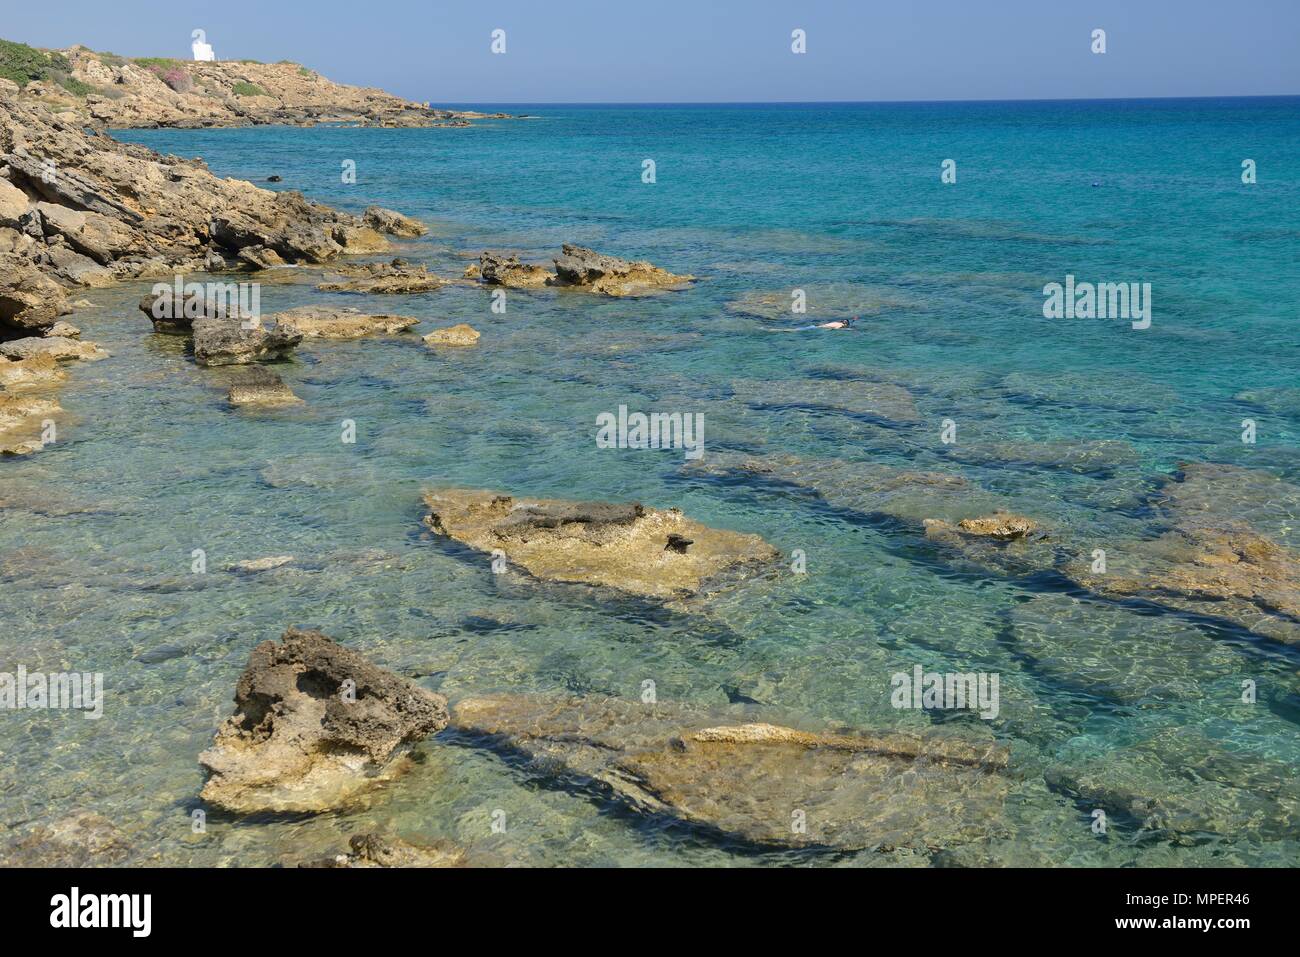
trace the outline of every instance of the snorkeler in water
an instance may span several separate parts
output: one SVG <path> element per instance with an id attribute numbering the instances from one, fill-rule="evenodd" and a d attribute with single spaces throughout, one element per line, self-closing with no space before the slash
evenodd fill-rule
<path id="1" fill-rule="evenodd" d="M 852 329 L 859 318 L 855 316 L 849 319 L 834 320 L 819 324 L 810 325 L 783 330 L 781 331 L 808 331 L 820 329 L 834 330 L 847 329 Z"/>

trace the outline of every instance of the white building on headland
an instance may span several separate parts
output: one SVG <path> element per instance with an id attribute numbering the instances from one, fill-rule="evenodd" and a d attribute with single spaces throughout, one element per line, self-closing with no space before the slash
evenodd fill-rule
<path id="1" fill-rule="evenodd" d="M 193 31 L 192 36 L 192 44 L 193 60 L 201 62 L 211 62 L 216 60 L 215 54 L 212 46 L 206 42 L 206 38 L 205 31 L 198 29 Z"/>

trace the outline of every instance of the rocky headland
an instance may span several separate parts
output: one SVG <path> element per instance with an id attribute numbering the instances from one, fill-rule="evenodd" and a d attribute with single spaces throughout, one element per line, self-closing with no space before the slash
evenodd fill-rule
<path id="1" fill-rule="evenodd" d="M 486 114 L 433 108 L 377 89 L 337 84 L 305 66 L 287 61 L 269 64 L 246 60 L 200 62 L 162 57 L 127 58 L 77 45 L 64 50 L 41 50 L 1 40 L 0 65 L 12 61 L 18 68 L 0 73 L 0 90 L 6 85 L 31 103 L 68 122 L 101 127 L 164 127 L 195 128 L 276 124 L 310 126 L 324 123 L 382 127 L 466 126 Z"/>
<path id="2" fill-rule="evenodd" d="M 284 105 L 321 118 L 339 110 L 386 125 L 412 125 L 429 112 L 386 94 L 340 86 L 283 65 L 194 64 L 213 78 L 211 89 L 175 93 L 146 64 L 111 62 L 77 47 L 61 58 L 31 50 L 29 75 L 51 70 L 65 83 L 31 77 L 22 85 L 0 78 L 0 454 L 26 454 L 40 450 L 59 404 L 50 393 L 67 379 L 62 364 L 109 355 L 68 322 L 77 290 L 142 279 L 170 279 L 183 273 L 259 270 L 277 266 L 326 263 L 345 256 L 388 251 L 389 237 L 414 238 L 428 231 L 423 223 L 376 205 L 357 217 L 311 201 L 296 192 L 274 192 L 240 180 L 215 177 L 201 160 L 186 160 L 120 142 L 93 127 L 95 122 L 122 125 L 188 125 L 197 115 L 205 126 L 238 122 L 291 122 Z M 204 366 L 283 360 L 304 337 L 344 338 L 409 327 L 416 320 L 332 310 L 286 313 L 284 328 L 263 328 L 253 316 L 200 290 L 173 293 L 170 287 L 141 302 L 156 331 L 192 336 L 195 361 Z M 368 292 L 411 292 L 443 284 L 421 267 L 398 265 L 359 267 L 340 264 L 341 285 Z M 251 113 L 240 105 L 240 97 L 217 96 L 216 78 L 250 70 L 283 95 L 274 105 L 257 96 Z M 251 381 L 232 390 L 235 404 L 293 401 L 291 391 L 263 379 L 252 389 Z M 121 92 L 118 97 L 76 91 L 93 80 Z"/>

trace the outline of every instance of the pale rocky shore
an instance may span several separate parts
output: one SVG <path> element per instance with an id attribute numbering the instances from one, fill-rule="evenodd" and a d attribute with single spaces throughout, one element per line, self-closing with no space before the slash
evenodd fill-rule
<path id="1" fill-rule="evenodd" d="M 55 113 L 31 94 L 0 88 L 0 454 L 27 454 L 43 448 L 43 434 L 60 407 L 49 393 L 67 377 L 54 365 L 109 356 L 65 318 L 75 311 L 76 290 L 141 279 L 171 279 L 175 274 L 260 269 L 267 266 L 327 262 L 346 255 L 387 251 L 390 236 L 417 237 L 427 228 L 397 212 L 374 207 L 357 217 L 308 200 L 296 192 L 275 193 L 238 180 L 217 178 L 199 160 L 182 160 L 87 131 L 76 116 Z M 347 317 L 311 322 L 300 316 L 304 331 L 244 330 L 237 318 L 212 315 L 199 322 L 195 358 L 209 364 L 283 357 L 305 335 L 329 335 L 356 323 Z M 192 318 L 170 301 L 153 317 L 156 330 L 194 333 Z"/>
<path id="2" fill-rule="evenodd" d="M 202 62 L 156 57 L 131 59 L 78 46 L 43 53 L 49 58 L 52 76 L 27 82 L 22 91 L 23 98 L 67 122 L 117 128 L 175 127 L 189 128 L 269 125 L 311 126 L 324 123 L 384 127 L 466 126 L 487 114 L 440 109 L 394 96 L 382 90 L 335 83 L 307 67 L 289 61 L 269 64 L 246 60 Z"/>
<path id="3" fill-rule="evenodd" d="M 429 231 L 422 222 L 375 205 L 357 216 L 311 201 L 296 191 L 274 192 L 245 181 L 215 177 L 201 159 L 186 160 L 117 141 L 99 128 L 105 125 L 214 125 L 358 121 L 370 125 L 427 125 L 450 117 L 381 92 L 337 85 L 293 64 L 201 63 L 173 67 L 153 61 L 125 61 L 77 47 L 62 53 L 40 53 L 64 83 L 33 79 L 24 86 L 0 79 L 0 454 L 28 454 L 42 448 L 44 431 L 60 408 L 48 392 L 65 378 L 49 364 L 108 357 L 67 318 L 76 310 L 76 290 L 191 273 L 258 272 L 288 266 L 330 264 L 320 291 L 392 296 L 431 292 L 458 280 L 436 276 L 423 264 L 397 259 L 387 262 L 346 262 L 347 257 L 387 253 L 395 240 L 416 239 Z M 170 291 L 141 303 L 156 331 L 190 336 L 195 362 L 209 366 L 285 360 L 303 339 L 337 339 L 399 333 L 418 322 L 408 316 L 308 306 L 262 322 L 259 317 L 224 315 L 219 303 L 172 302 Z M 681 288 L 694 278 L 566 244 L 553 272 L 532 266 L 547 285 L 612 296 L 637 295 L 663 288 Z M 266 376 L 236 387 L 231 402 L 244 405 L 292 403 L 293 395 Z M 519 287 L 511 259 L 484 252 L 482 283 Z M 480 333 L 461 323 L 425 336 L 429 347 L 473 345 Z M 266 96 L 240 96 L 228 87 L 256 81 L 265 84 Z M 191 89 L 168 72 L 180 69 L 203 82 Z"/>

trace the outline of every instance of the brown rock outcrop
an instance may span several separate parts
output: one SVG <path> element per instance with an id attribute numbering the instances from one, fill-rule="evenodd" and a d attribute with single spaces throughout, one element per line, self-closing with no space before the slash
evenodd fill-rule
<path id="1" fill-rule="evenodd" d="M 680 287 L 694 281 L 695 277 L 688 275 L 675 275 L 648 262 L 627 260 L 602 254 L 590 249 L 570 244 L 563 244 L 561 257 L 554 259 L 557 285 L 578 287 L 602 294 L 619 297 L 640 295 L 667 287 Z"/>
<path id="2" fill-rule="evenodd" d="M 428 233 L 428 228 L 418 221 L 393 210 L 377 206 L 371 206 L 366 208 L 362 215 L 362 219 L 365 224 L 378 232 L 403 238 L 417 238 Z"/>
<path id="3" fill-rule="evenodd" d="M 414 265 L 399 259 L 388 263 L 371 263 L 342 265 L 331 270 L 346 278 L 323 282 L 316 287 L 321 291 L 352 292 L 372 294 L 410 294 L 435 291 L 449 282 L 429 273 L 426 266 Z"/>
<path id="4" fill-rule="evenodd" d="M 516 256 L 507 256 L 486 251 L 481 254 L 477 276 L 485 284 L 502 286 L 512 288 L 535 288 L 545 286 L 554 279 L 554 274 L 540 266 L 522 263 Z"/>
<path id="5" fill-rule="evenodd" d="M 12 360 L 27 360 L 44 356 L 60 361 L 82 360 L 87 361 L 97 361 L 108 357 L 109 353 L 94 343 L 60 336 L 47 336 L 45 337 L 29 337 L 0 343 L 0 356 Z"/>
<path id="6" fill-rule="evenodd" d="M 462 323 L 449 327 L 437 329 L 422 338 L 426 345 L 431 347 L 442 346 L 462 347 L 476 345 L 480 338 L 480 333 L 467 324 Z"/>
<path id="7" fill-rule="evenodd" d="M 234 813 L 277 812 L 317 812 L 342 805 L 372 783 L 398 772 L 399 760 L 412 744 L 447 725 L 445 699 L 377 666 L 320 633 L 289 628 L 279 642 L 265 641 L 254 649 L 236 690 L 236 713 L 219 728 L 212 748 L 199 756 L 200 763 L 211 773 L 201 793 L 203 800 Z"/>
<path id="8" fill-rule="evenodd" d="M 381 314 L 366 314 L 353 309 L 338 309 L 320 306 L 303 306 L 275 314 L 272 318 L 279 333 L 304 339 L 353 339 L 373 335 L 390 335 L 404 332 L 421 321 L 415 317 Z"/>
<path id="9" fill-rule="evenodd" d="M 30 396 L 14 396 L 0 390 L 0 455 L 25 455 L 39 450 L 43 447 L 41 437 L 43 422 L 56 413 L 62 411 L 58 403 L 52 399 Z"/>
<path id="10" fill-rule="evenodd" d="M 604 586 L 649 598 L 664 599 L 696 595 L 713 585 L 736 582 L 773 561 L 779 553 L 757 535 L 714 529 L 690 519 L 675 509 L 657 510 L 634 503 L 619 504 L 538 499 L 520 500 L 493 492 L 451 489 L 427 492 L 424 500 L 431 510 L 424 523 L 435 532 L 488 554 L 497 553 L 533 576 L 543 580 Z M 671 534 L 692 541 L 683 551 L 667 547 Z"/>
<path id="11" fill-rule="evenodd" d="M 201 366 L 234 365 L 265 361 L 279 361 L 287 358 L 302 340 L 302 334 L 274 328 L 268 330 L 259 323 L 252 323 L 230 318 L 202 318 L 194 321 L 192 328 L 194 360 Z"/>
<path id="12" fill-rule="evenodd" d="M 51 388 L 61 384 L 66 380 L 67 372 L 52 355 L 40 355 L 25 359 L 16 360 L 0 357 L 0 390 L 14 392 Z"/>
<path id="13" fill-rule="evenodd" d="M 466 278 L 477 278 L 485 284 L 517 288 L 561 287 L 618 297 L 643 295 L 666 289 L 680 288 L 694 281 L 695 277 L 688 275 L 675 275 L 648 262 L 624 260 L 571 244 L 563 244 L 561 256 L 553 260 L 555 267 L 554 272 L 537 265 L 523 263 L 516 257 L 486 251 L 481 254 L 477 272 L 466 271 Z"/>
<path id="14" fill-rule="evenodd" d="M 64 287 L 219 268 L 241 262 L 259 268 L 278 264 L 321 263 L 347 253 L 376 252 L 389 244 L 371 222 L 407 229 L 400 222 L 356 217 L 307 200 L 299 192 L 270 192 L 244 181 L 214 177 L 201 160 L 186 160 L 116 141 L 106 134 L 89 135 L 81 123 L 66 122 L 29 96 L 0 93 L 0 231 L 0 336 L 40 334 L 69 310 Z M 133 76 L 154 77 L 148 71 L 130 64 L 120 68 Z"/>

